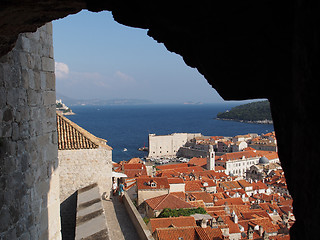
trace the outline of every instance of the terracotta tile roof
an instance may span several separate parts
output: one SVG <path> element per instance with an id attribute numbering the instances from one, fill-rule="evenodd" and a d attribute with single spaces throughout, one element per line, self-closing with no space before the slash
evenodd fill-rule
<path id="1" fill-rule="evenodd" d="M 202 207 L 200 208 L 205 208 L 205 204 L 203 200 L 195 200 L 193 201 L 189 201 L 190 205 L 191 203 L 195 208 Z"/>
<path id="2" fill-rule="evenodd" d="M 224 217 L 226 218 L 222 217 L 223 218 L 226 225 L 228 225 L 229 229 L 229 233 L 231 234 L 236 233 L 240 233 L 240 230 L 238 224 L 235 224 L 231 218 L 230 216 L 228 216 Z"/>
<path id="3" fill-rule="evenodd" d="M 269 151 L 251 150 L 246 150 L 248 151 L 244 151 L 229 153 L 227 153 L 221 156 L 216 159 L 218 161 L 229 161 L 242 159 L 242 157 L 249 158 L 260 157 L 264 156 L 268 158 L 270 160 L 274 159 L 279 158 L 277 152 Z"/>
<path id="4" fill-rule="evenodd" d="M 215 206 L 220 206 L 225 205 L 226 202 L 229 205 L 243 205 L 245 204 L 241 198 L 227 198 L 225 199 L 219 200 L 215 202 L 214 203 Z"/>
<path id="5" fill-rule="evenodd" d="M 188 167 L 188 164 L 186 163 L 180 163 L 176 164 L 170 164 L 158 166 L 157 165 L 157 169 L 163 170 L 170 169 L 177 169 L 181 168 Z"/>
<path id="6" fill-rule="evenodd" d="M 197 172 L 205 170 L 202 167 L 198 166 L 191 166 L 189 167 L 184 167 L 175 169 L 177 172 L 182 173 L 188 174 L 192 172 Z"/>
<path id="7" fill-rule="evenodd" d="M 132 178 L 142 176 L 147 176 L 147 172 L 145 168 L 143 169 L 133 169 L 125 170 L 122 172 L 126 175 L 127 175 L 128 178 Z"/>
<path id="8" fill-rule="evenodd" d="M 252 183 L 251 185 L 248 181 L 244 180 L 238 180 L 238 182 L 241 186 L 241 187 L 245 188 L 248 187 L 252 187 Z"/>
<path id="9" fill-rule="evenodd" d="M 197 227 L 193 227 L 167 228 L 160 228 L 156 230 L 156 233 L 157 239 L 162 240 L 176 240 L 180 239 L 187 240 L 207 240 L 211 239 L 209 237 L 204 230 L 200 227 L 196 226 Z"/>
<path id="10" fill-rule="evenodd" d="M 172 194 L 168 193 L 170 194 L 167 194 L 152 198 L 146 200 L 145 202 L 149 205 L 151 209 L 156 210 L 161 210 L 165 208 L 175 209 L 186 208 L 194 208 L 193 205 L 190 204 L 176 196 L 177 195 Z"/>
<path id="11" fill-rule="evenodd" d="M 270 236 L 269 239 L 272 240 L 290 240 L 290 235 L 279 235 L 275 236 Z"/>
<path id="12" fill-rule="evenodd" d="M 140 190 L 144 190 L 161 189 L 168 189 L 170 188 L 167 177 L 153 177 L 155 178 L 147 177 L 141 177 L 137 178 L 137 189 Z M 156 184 L 151 184 L 151 182 L 153 182 Z"/>
<path id="13" fill-rule="evenodd" d="M 227 181 L 225 182 L 221 182 L 220 181 L 219 186 L 222 188 L 226 190 L 239 189 L 241 189 L 241 187 L 237 181 Z"/>
<path id="14" fill-rule="evenodd" d="M 122 166 L 124 170 L 123 169 L 123 173 L 127 175 L 129 177 L 127 178 L 132 178 L 142 176 L 147 176 L 147 173 L 145 165 L 142 163 L 134 163 L 130 164 L 128 163 L 124 163 Z"/>
<path id="15" fill-rule="evenodd" d="M 181 216 L 179 217 L 161 218 L 151 218 L 149 224 L 152 233 L 158 228 L 167 228 L 171 226 L 178 227 L 196 226 L 196 223 L 194 217 L 188 216 Z"/>
<path id="16" fill-rule="evenodd" d="M 171 192 L 170 194 L 174 195 L 183 200 L 185 200 L 185 193 L 183 192 Z"/>
<path id="17" fill-rule="evenodd" d="M 135 164 L 142 163 L 142 160 L 139 158 L 134 158 L 130 159 L 127 163 L 128 164 Z"/>
<path id="18" fill-rule="evenodd" d="M 170 184 L 184 184 L 184 183 L 183 179 L 179 178 L 175 177 L 177 178 L 168 178 L 169 185 Z"/>
<path id="19" fill-rule="evenodd" d="M 170 178 L 179 176 L 179 172 L 175 171 L 177 170 L 172 169 L 169 169 L 165 170 L 157 171 L 156 175 L 159 177 L 166 177 Z"/>
<path id="20" fill-rule="evenodd" d="M 224 171 L 227 169 L 222 166 L 215 166 L 215 171 Z"/>
<path id="21" fill-rule="evenodd" d="M 251 220 L 257 218 L 266 218 L 270 219 L 269 215 L 267 214 L 265 210 L 259 209 L 249 209 L 245 211 L 241 211 L 241 216 L 243 220 Z"/>
<path id="22" fill-rule="evenodd" d="M 134 169 L 141 169 L 145 168 L 145 165 L 141 163 L 133 163 L 131 164 L 127 163 L 123 165 L 123 169 L 125 170 Z"/>
<path id="23" fill-rule="evenodd" d="M 262 218 L 264 219 L 256 219 L 250 220 L 250 223 L 248 224 L 258 225 L 263 227 L 264 231 L 269 232 L 267 233 L 273 232 L 277 232 L 279 228 L 277 225 L 272 223 L 270 219 L 266 218 Z"/>
<path id="24" fill-rule="evenodd" d="M 192 192 L 187 194 L 185 195 L 187 195 L 187 199 L 190 201 L 198 200 L 202 200 L 206 203 L 213 203 L 213 199 L 211 195 L 209 193 L 205 192 Z"/>
<path id="25" fill-rule="evenodd" d="M 223 236 L 222 232 L 220 228 L 216 228 L 206 227 L 208 228 L 203 228 L 203 229 L 206 233 L 210 239 L 216 240 L 220 239 L 218 240 L 222 239 L 220 240 L 224 239 Z"/>
<path id="26" fill-rule="evenodd" d="M 106 144 L 106 140 L 99 138 L 93 135 L 73 122 L 57 112 L 56 117 L 57 124 L 58 148 L 60 150 L 67 150 L 90 149 L 96 149 L 100 147 L 106 148 L 112 151 L 112 148 Z"/>
<path id="27" fill-rule="evenodd" d="M 198 192 L 202 191 L 202 185 L 200 181 L 185 181 L 185 191 L 188 192 L 193 192 L 200 191 Z"/>
<path id="28" fill-rule="evenodd" d="M 203 167 L 207 165 L 207 158 L 199 158 L 193 157 L 188 163 L 189 166 L 196 165 L 194 166 L 199 166 Z"/>
<path id="29" fill-rule="evenodd" d="M 253 190 L 264 189 L 268 189 L 267 185 L 261 181 L 256 181 L 258 182 L 252 182 Z"/>

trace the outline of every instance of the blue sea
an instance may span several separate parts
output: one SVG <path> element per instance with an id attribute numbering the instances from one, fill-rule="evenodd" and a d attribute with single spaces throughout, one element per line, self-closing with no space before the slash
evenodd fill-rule
<path id="1" fill-rule="evenodd" d="M 273 125 L 263 124 L 253 124 L 230 121 L 215 120 L 217 113 L 226 111 L 239 104 L 233 103 L 220 103 L 218 104 L 186 105 L 160 105 L 118 106 L 73 106 L 72 109 L 77 115 L 67 116 L 68 118 L 96 136 L 107 140 L 109 145 L 113 148 L 113 161 L 118 162 L 124 160 L 128 160 L 134 157 L 143 157 L 147 155 L 147 152 L 142 152 L 137 150 L 139 147 L 148 146 L 148 134 L 153 133 L 160 135 L 165 135 L 173 133 L 201 133 L 206 136 L 234 136 L 240 134 L 255 133 L 260 134 L 270 132 L 274 130 Z M 128 151 L 123 151 L 125 147 Z"/>

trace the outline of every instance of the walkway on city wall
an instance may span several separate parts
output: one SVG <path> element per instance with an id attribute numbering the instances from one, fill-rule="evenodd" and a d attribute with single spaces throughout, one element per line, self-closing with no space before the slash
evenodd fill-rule
<path id="1" fill-rule="evenodd" d="M 103 206 L 106 214 L 108 233 L 110 239 L 121 240 L 123 239 L 128 240 L 134 240 L 139 239 L 139 237 L 135 228 L 123 203 L 119 202 L 118 196 L 112 196 L 112 199 L 108 200 L 103 200 Z"/>

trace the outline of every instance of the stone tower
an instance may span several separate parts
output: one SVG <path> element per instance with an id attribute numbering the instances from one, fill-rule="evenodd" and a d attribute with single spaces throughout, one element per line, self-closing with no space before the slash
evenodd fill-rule
<path id="1" fill-rule="evenodd" d="M 207 158 L 207 170 L 215 170 L 215 153 L 212 145 L 209 145 L 209 154 Z"/>

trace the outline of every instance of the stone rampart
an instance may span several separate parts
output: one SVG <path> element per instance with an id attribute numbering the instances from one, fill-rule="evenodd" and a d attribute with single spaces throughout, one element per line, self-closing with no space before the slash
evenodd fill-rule
<path id="1" fill-rule="evenodd" d="M 154 239 L 150 231 L 145 223 L 142 218 L 138 211 L 132 202 L 126 191 L 123 198 L 124 205 L 131 220 L 141 240 L 152 240 Z"/>
<path id="2" fill-rule="evenodd" d="M 48 23 L 33 33 L 20 34 L 15 47 L 5 56 L 0 58 L 0 239 L 61 239 L 60 233 L 59 198 L 59 174 L 58 170 L 56 121 L 55 108 L 55 86 L 54 63 L 52 41 L 52 24 Z"/>
<path id="3" fill-rule="evenodd" d="M 59 160 L 60 176 L 60 201 L 62 202 L 76 191 L 81 188 L 94 183 L 99 183 L 100 191 L 110 193 L 111 185 L 112 163 L 112 151 L 108 149 L 100 147 L 96 149 L 88 149 L 66 150 L 59 150 L 58 155 Z"/>
<path id="4" fill-rule="evenodd" d="M 101 193 L 99 190 L 98 184 L 94 183 L 78 190 L 77 201 L 77 212 L 75 240 L 85 239 L 89 239 L 106 240 L 110 239 L 108 233 L 105 212 L 103 208 L 101 197 Z"/>

